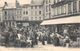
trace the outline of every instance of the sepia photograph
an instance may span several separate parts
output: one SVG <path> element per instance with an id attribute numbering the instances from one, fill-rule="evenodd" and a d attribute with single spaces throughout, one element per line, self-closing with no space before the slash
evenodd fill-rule
<path id="1" fill-rule="evenodd" d="M 80 0 L 0 0 L 0 51 L 80 51 Z"/>

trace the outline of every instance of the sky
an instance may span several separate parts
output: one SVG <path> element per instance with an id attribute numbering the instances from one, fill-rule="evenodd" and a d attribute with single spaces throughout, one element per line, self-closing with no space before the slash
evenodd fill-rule
<path id="1" fill-rule="evenodd" d="M 17 0 L 21 3 L 20 4 L 30 3 L 31 0 Z M 16 1 L 14 0 L 4 0 L 10 3 L 14 3 Z"/>
<path id="2" fill-rule="evenodd" d="M 16 0 L 0 0 L 0 7 L 3 6 L 5 1 L 8 3 L 14 4 Z M 18 0 L 21 5 L 26 4 L 30 4 L 31 2 L 31 0 Z M 43 0 L 33 0 L 38 4 Z"/>
<path id="3" fill-rule="evenodd" d="M 32 0 L 18 0 L 20 4 L 29 4 L 31 1 Z M 0 0 L 0 5 L 4 3 L 5 1 L 9 3 L 15 3 L 15 0 Z"/>

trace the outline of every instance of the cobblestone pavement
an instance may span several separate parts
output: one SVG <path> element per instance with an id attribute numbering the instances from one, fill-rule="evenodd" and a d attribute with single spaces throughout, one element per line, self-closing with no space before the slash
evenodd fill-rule
<path id="1" fill-rule="evenodd" d="M 42 44 L 38 44 L 40 45 L 33 47 L 35 48 L 20 48 L 8 47 L 9 48 L 4 47 L 0 47 L 0 51 L 80 51 L 80 48 L 70 48 L 64 47 L 66 48 L 60 47 L 55 47 L 52 45 L 45 45 L 43 46 Z"/>

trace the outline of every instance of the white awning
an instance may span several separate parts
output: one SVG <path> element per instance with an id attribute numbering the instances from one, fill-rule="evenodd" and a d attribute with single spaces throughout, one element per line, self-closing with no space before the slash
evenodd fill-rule
<path id="1" fill-rule="evenodd" d="M 69 17 L 56 19 L 48 20 L 43 21 L 40 25 L 50 25 L 61 24 L 65 24 L 76 23 L 80 23 L 80 16 L 72 16 L 74 17 Z"/>

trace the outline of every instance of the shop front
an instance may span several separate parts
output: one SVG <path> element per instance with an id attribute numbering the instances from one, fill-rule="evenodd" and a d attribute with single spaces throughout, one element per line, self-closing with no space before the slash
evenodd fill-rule
<path id="1" fill-rule="evenodd" d="M 50 27 L 54 29 L 51 30 L 55 33 L 57 32 L 59 34 L 64 35 L 62 36 L 68 35 L 70 38 L 71 39 L 74 41 L 76 41 L 78 36 L 79 38 L 80 36 L 80 16 L 75 16 L 77 17 L 69 17 L 56 19 L 48 20 L 43 21 L 41 24 L 43 27 L 45 25 Z"/>

